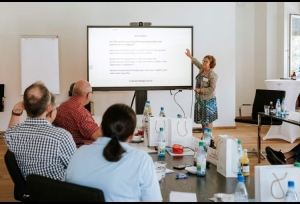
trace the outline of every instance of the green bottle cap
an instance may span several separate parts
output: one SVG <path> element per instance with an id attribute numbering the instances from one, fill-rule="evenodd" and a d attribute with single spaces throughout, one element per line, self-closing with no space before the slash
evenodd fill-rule
<path id="1" fill-rule="evenodd" d="M 241 144 L 241 140 L 236 141 L 239 143 L 237 144 Z"/>
<path id="2" fill-rule="evenodd" d="M 200 141 L 199 144 L 199 146 L 204 146 L 204 142 L 202 141 Z"/>
<path id="3" fill-rule="evenodd" d="M 300 163 L 298 162 L 294 162 L 294 167 L 300 167 Z"/>
<path id="4" fill-rule="evenodd" d="M 160 131 L 162 132 L 163 131 L 163 127 L 160 127 Z"/>

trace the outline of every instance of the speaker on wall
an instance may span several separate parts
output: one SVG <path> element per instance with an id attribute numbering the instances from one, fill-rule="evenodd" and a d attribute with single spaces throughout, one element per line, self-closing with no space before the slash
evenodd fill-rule
<path id="1" fill-rule="evenodd" d="M 4 84 L 0 84 L 0 112 L 3 112 L 4 110 Z"/>

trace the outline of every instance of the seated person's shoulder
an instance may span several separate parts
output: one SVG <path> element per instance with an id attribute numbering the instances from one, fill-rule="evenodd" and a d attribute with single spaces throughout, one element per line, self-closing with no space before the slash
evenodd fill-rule
<path id="1" fill-rule="evenodd" d="M 132 150 L 131 148 L 129 152 L 128 150 L 128 153 L 134 155 L 135 158 L 141 161 L 149 160 L 152 161 L 152 157 L 145 151 L 140 149 L 134 148 L 132 148 Z"/>
<path id="2" fill-rule="evenodd" d="M 51 128 L 53 132 L 57 133 L 55 134 L 64 135 L 70 135 L 72 137 L 71 133 L 65 129 L 60 127 L 54 126 L 51 127 Z"/>

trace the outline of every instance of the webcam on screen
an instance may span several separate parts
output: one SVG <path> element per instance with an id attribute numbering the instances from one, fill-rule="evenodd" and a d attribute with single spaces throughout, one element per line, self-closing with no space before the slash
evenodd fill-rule
<path id="1" fill-rule="evenodd" d="M 130 26 L 136 26 L 143 27 L 150 26 L 153 24 L 150 22 L 132 22 L 131 21 Z"/>

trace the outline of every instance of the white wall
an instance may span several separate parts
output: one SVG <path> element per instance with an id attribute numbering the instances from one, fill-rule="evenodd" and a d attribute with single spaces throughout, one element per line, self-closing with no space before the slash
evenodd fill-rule
<path id="1" fill-rule="evenodd" d="M 216 91 L 219 113 L 219 119 L 214 122 L 214 126 L 235 126 L 234 120 L 236 113 L 236 84 L 235 79 L 236 71 L 236 44 L 235 31 L 236 27 L 235 2 L 229 2 L 186 2 L 173 3 L 159 2 L 127 2 L 123 3 L 117 2 L 108 3 L 104 2 L 71 3 L 59 2 L 34 3 L 28 2 L 23 3 L 17 2 L 9 3 L 1 1 L 0 6 L 0 83 L 5 84 L 5 111 L 0 113 L 0 131 L 5 131 L 14 104 L 22 99 L 20 94 L 21 88 L 20 63 L 20 35 L 59 35 L 60 95 L 56 96 L 58 103 L 68 99 L 68 92 L 70 84 L 78 80 L 87 78 L 87 25 L 127 25 L 131 22 L 143 21 L 150 22 L 154 25 L 194 25 L 194 56 L 201 60 L 205 55 L 210 54 L 216 56 L 217 64 L 215 70 L 219 77 Z M 95 103 L 95 115 L 101 115 L 112 103 L 121 102 L 130 105 L 134 92 L 95 92 L 92 99 Z M 160 107 L 164 105 L 167 115 L 174 116 L 182 111 L 168 91 L 148 91 L 148 98 L 152 104 L 153 113 L 157 114 Z M 185 90 L 177 94 L 175 99 L 183 109 L 187 117 L 193 117 L 193 109 L 194 99 L 192 90 Z M 195 75 L 198 68 L 194 68 Z"/>
<path id="2" fill-rule="evenodd" d="M 299 14 L 300 2 L 281 2 L 277 3 L 273 2 L 238 2 L 236 9 L 236 92 L 236 115 L 238 115 L 238 107 L 244 103 L 253 103 L 256 88 L 257 89 L 266 89 L 264 81 L 267 79 L 277 79 L 283 77 L 288 77 L 288 47 L 289 41 L 288 37 L 289 33 L 289 14 Z M 251 107 L 242 107 L 242 115 L 247 116 L 251 115 Z"/>
<path id="3" fill-rule="evenodd" d="M 252 104 L 253 102 L 255 92 L 254 85 L 254 69 L 255 65 L 254 60 L 254 3 L 244 2 L 240 2 L 236 7 L 236 61 L 236 108 L 236 115 L 238 115 L 238 107 L 242 104 Z M 242 115 L 247 116 L 251 115 L 251 106 L 244 106 L 242 109 Z"/>

